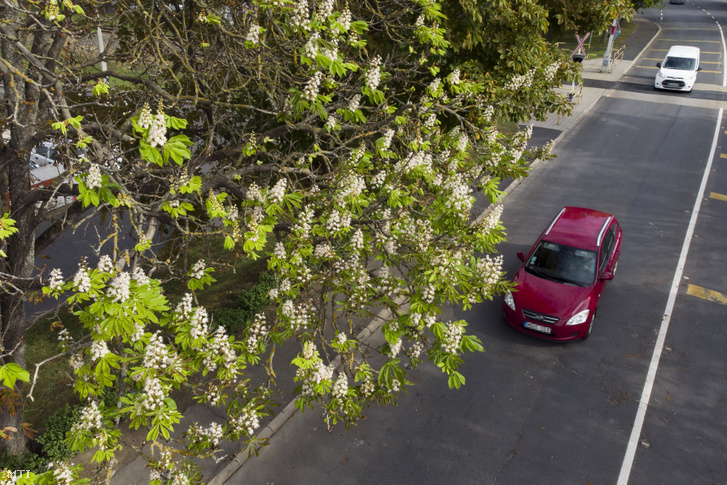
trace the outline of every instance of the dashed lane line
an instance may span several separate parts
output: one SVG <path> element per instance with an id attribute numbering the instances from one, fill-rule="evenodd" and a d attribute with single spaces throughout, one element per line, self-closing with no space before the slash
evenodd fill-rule
<path id="1" fill-rule="evenodd" d="M 727 201 L 727 195 L 711 192 L 710 197 L 710 198 L 723 201 Z"/>

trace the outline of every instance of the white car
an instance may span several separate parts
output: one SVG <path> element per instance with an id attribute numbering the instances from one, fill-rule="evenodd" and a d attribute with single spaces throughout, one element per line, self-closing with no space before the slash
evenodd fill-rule
<path id="1" fill-rule="evenodd" d="M 701 70 L 700 61 L 700 48 L 691 46 L 681 46 L 677 45 L 671 47 L 663 61 L 656 64 L 659 69 L 656 75 L 653 88 L 662 89 L 691 92 L 696 81 L 697 72 Z"/>

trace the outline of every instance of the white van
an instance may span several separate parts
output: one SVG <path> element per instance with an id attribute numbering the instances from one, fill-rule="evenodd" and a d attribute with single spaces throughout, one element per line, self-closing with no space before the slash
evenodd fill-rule
<path id="1" fill-rule="evenodd" d="M 697 72 L 701 70 L 700 61 L 700 48 L 691 46 L 682 46 L 676 45 L 671 47 L 663 61 L 656 64 L 659 69 L 656 75 L 654 83 L 654 88 L 691 92 L 697 77 Z"/>

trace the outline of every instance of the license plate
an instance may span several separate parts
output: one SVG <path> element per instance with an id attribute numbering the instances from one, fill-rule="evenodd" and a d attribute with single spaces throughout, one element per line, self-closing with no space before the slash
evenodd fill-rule
<path id="1" fill-rule="evenodd" d="M 524 321 L 524 327 L 528 329 L 536 331 L 547 334 L 551 334 L 552 330 L 550 327 L 549 327 L 526 321 L 525 323 Z"/>

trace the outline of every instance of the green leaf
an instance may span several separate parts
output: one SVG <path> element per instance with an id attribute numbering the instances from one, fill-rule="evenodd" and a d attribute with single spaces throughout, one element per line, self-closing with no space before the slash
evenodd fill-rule
<path id="1" fill-rule="evenodd" d="M 29 382 L 30 374 L 20 366 L 14 363 L 9 363 L 0 367 L 0 378 L 6 387 L 13 388 L 18 379 L 25 382 Z"/>

